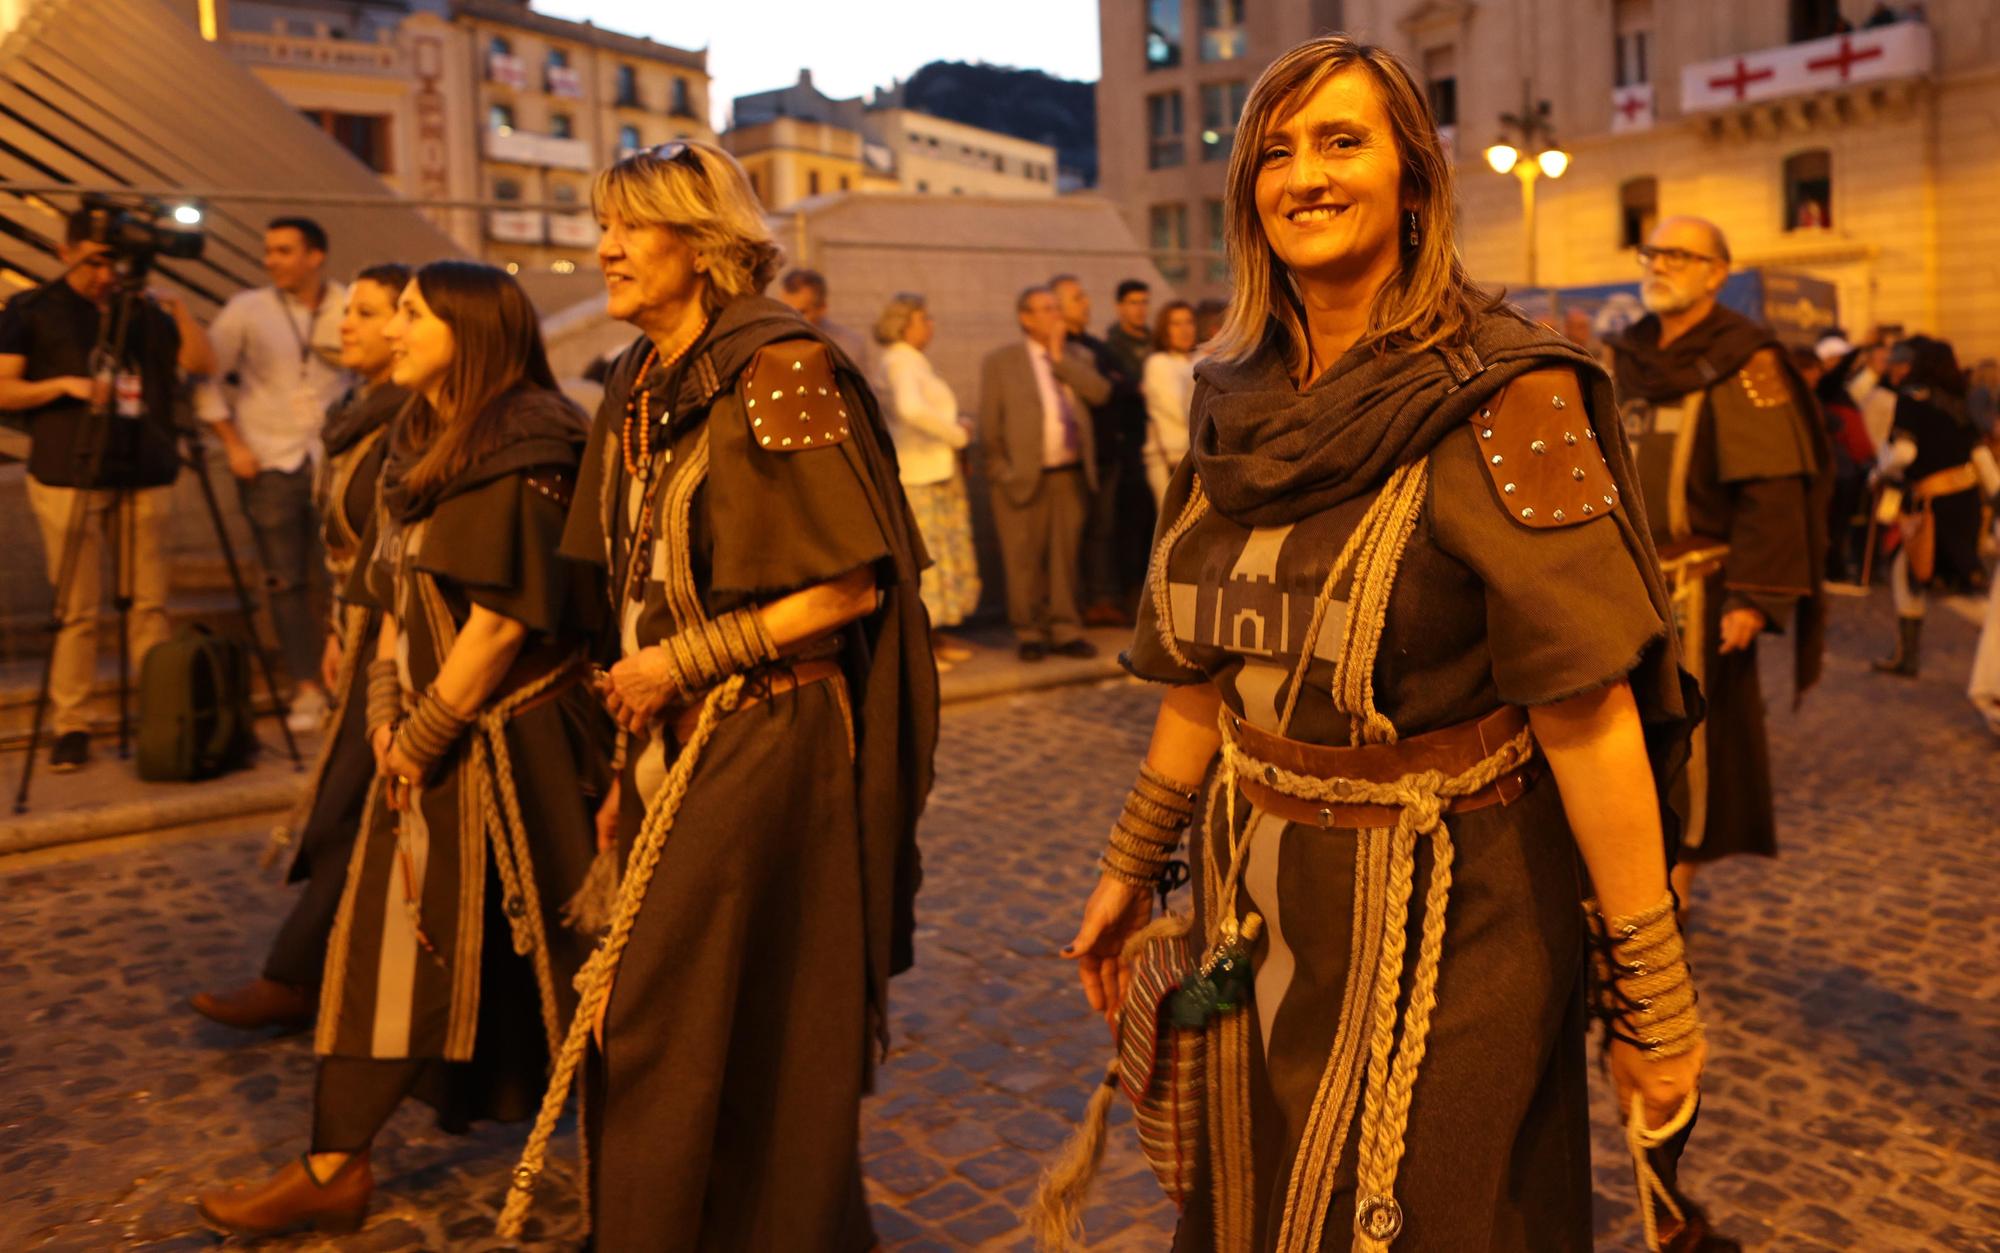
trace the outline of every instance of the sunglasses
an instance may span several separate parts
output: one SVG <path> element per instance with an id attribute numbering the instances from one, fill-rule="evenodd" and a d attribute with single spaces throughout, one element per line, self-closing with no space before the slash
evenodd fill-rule
<path id="1" fill-rule="evenodd" d="M 673 140 L 655 146 L 647 150 L 647 155 L 663 162 L 680 164 L 694 172 L 697 176 L 706 174 L 704 168 L 692 145 L 682 140 Z"/>

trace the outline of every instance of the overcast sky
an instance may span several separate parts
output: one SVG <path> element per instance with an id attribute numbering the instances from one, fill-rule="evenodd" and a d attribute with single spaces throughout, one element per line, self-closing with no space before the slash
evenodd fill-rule
<path id="1" fill-rule="evenodd" d="M 819 89 L 839 98 L 861 94 L 934 60 L 977 61 L 1041 69 L 1063 78 L 1095 81 L 1099 75 L 1097 5 L 1081 0 L 837 0 L 533 0 L 534 9 L 691 49 L 709 48 L 714 123 L 720 128 L 732 97 L 790 85 L 801 68 L 810 68 Z"/>

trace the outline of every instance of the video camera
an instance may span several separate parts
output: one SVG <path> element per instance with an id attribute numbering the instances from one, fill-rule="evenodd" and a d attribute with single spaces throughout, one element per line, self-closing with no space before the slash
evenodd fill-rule
<path id="1" fill-rule="evenodd" d="M 141 198 L 126 202 L 99 193 L 83 196 L 82 207 L 90 219 L 87 241 L 104 245 L 129 273 L 143 273 L 157 257 L 190 260 L 201 257 L 205 241 L 200 210 L 189 204 L 171 208 L 159 201 Z"/>

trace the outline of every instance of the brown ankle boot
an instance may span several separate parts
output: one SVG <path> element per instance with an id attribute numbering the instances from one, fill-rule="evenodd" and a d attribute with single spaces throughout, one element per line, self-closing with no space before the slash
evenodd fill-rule
<path id="1" fill-rule="evenodd" d="M 360 1227 L 366 1215 L 373 1187 L 368 1152 L 356 1153 L 324 1183 L 314 1177 L 306 1155 L 291 1162 L 264 1184 L 203 1193 L 197 1199 L 198 1212 L 209 1226 L 226 1235 L 262 1237 L 308 1227 L 321 1231 L 350 1233 Z"/>
<path id="2" fill-rule="evenodd" d="M 247 985 L 222 993 L 200 992 L 190 999 L 191 1007 L 212 1021 L 241 1030 L 258 1030 L 274 1026 L 295 1030 L 311 1024 L 317 1007 L 311 990 L 260 977 Z"/>

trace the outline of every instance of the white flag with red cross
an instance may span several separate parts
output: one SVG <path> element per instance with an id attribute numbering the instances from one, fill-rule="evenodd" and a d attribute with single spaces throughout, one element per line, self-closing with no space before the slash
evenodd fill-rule
<path id="1" fill-rule="evenodd" d="M 1614 88 L 1610 129 L 1613 134 L 1648 130 L 1653 127 L 1655 120 L 1653 87 L 1649 82 Z"/>
<path id="2" fill-rule="evenodd" d="M 1908 21 L 1806 42 L 1748 52 L 1682 67 L 1681 109 L 1688 113 L 1726 109 L 1761 100 L 1836 90 L 1855 84 L 1927 75 L 1934 66 L 1932 29 L 1922 22 Z"/>

